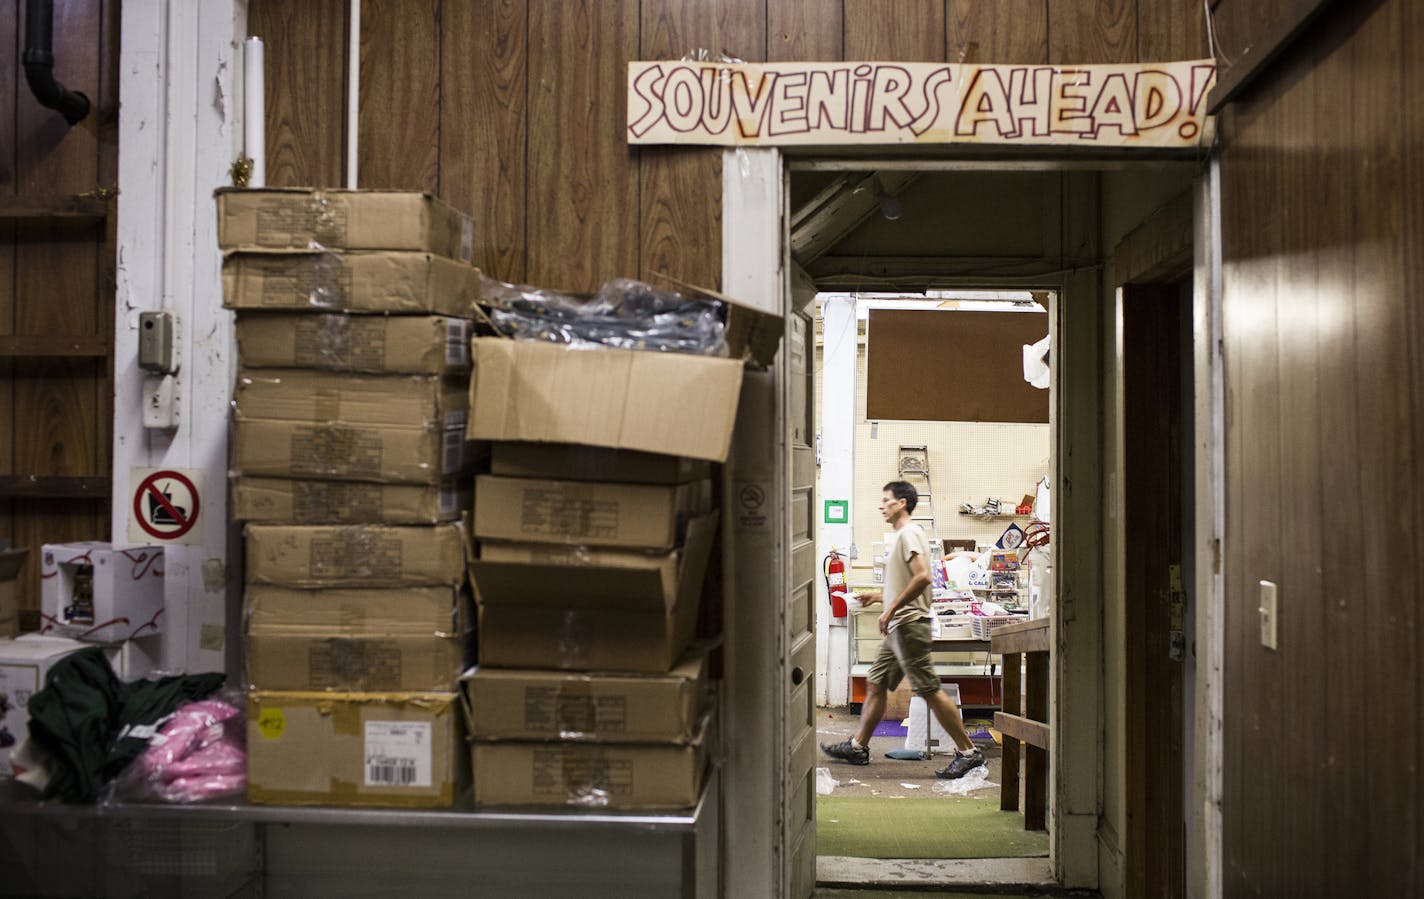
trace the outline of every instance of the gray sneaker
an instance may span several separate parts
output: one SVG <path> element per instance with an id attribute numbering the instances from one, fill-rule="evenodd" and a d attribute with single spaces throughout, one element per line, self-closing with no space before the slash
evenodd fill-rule
<path id="1" fill-rule="evenodd" d="M 821 744 L 821 749 L 829 756 L 846 762 L 850 764 L 863 766 L 869 764 L 870 758 L 868 748 L 856 748 L 849 739 L 835 744 Z"/>
<path id="2" fill-rule="evenodd" d="M 957 749 L 954 759 L 945 767 L 935 772 L 937 777 L 943 779 L 959 779 L 975 768 L 986 765 L 985 760 L 981 749 L 976 748 L 971 752 L 967 754 Z"/>

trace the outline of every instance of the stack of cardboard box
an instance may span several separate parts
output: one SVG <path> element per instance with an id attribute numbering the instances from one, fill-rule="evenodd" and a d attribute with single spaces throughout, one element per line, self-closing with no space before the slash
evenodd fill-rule
<path id="1" fill-rule="evenodd" d="M 712 463 L 726 460 L 744 367 L 740 345 L 732 359 L 476 338 L 470 437 L 493 442 L 490 473 L 476 479 L 474 529 L 481 557 L 470 565 L 478 607 L 479 666 L 461 679 L 469 721 L 476 805 L 542 805 L 631 809 L 683 808 L 697 803 L 709 754 L 717 744 L 704 647 L 693 643 L 705 574 L 719 518 L 713 502 Z"/>
<path id="2" fill-rule="evenodd" d="M 474 532 L 481 542 L 480 559 L 471 565 L 479 603 L 479 667 L 463 678 L 470 720 L 476 803 L 574 805 L 619 808 L 678 808 L 696 803 L 710 741 L 704 652 L 689 652 L 715 523 L 708 463 L 672 457 L 564 445 L 499 443 L 492 449 L 492 474 L 477 478 Z"/>
<path id="3" fill-rule="evenodd" d="M 467 536 L 459 519 L 470 507 L 465 432 L 468 415 L 470 317 L 475 311 L 471 220 L 427 195 L 394 191 L 257 190 L 219 192 L 219 241 L 226 254 L 223 273 L 225 305 L 237 310 L 238 364 L 231 459 L 233 517 L 246 523 L 245 641 L 249 696 L 249 798 L 259 802 L 426 806 L 452 804 L 465 766 L 456 693 L 470 615 L 465 573 Z"/>

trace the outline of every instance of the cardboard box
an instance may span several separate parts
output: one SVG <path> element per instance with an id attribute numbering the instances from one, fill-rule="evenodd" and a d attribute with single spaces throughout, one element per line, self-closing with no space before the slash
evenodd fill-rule
<path id="1" fill-rule="evenodd" d="M 15 637 L 18 633 L 18 618 L 19 604 L 18 590 L 20 573 L 28 557 L 29 548 L 17 548 L 0 551 L 0 637 Z"/>
<path id="2" fill-rule="evenodd" d="M 463 379 L 424 375 L 376 375 L 327 372 L 298 369 L 254 369 L 240 372 L 234 390 L 235 419 L 289 420 L 307 423 L 423 429 L 435 428 L 450 429 L 467 417 L 468 393 Z"/>
<path id="3" fill-rule="evenodd" d="M 240 365 L 250 368 L 304 368 L 350 372 L 439 375 L 469 371 L 470 363 L 470 341 L 472 324 L 468 319 L 445 316 L 381 316 L 340 313 L 291 314 L 287 313 L 241 312 L 236 316 L 235 331 Z"/>
<path id="4" fill-rule="evenodd" d="M 464 434 L 464 418 L 456 415 L 449 428 L 432 427 L 423 429 L 306 424 L 300 422 L 248 419 L 234 423 L 230 464 L 234 474 L 283 478 L 308 478 L 366 482 L 435 485 L 464 470 L 468 460 L 468 446 Z"/>
<path id="5" fill-rule="evenodd" d="M 466 593 L 448 586 L 392 588 L 351 588 L 297 589 L 265 585 L 248 585 L 244 597 L 244 621 L 248 633 L 304 633 L 318 635 L 461 634 L 466 628 L 470 598 Z"/>
<path id="6" fill-rule="evenodd" d="M 471 751 L 476 806 L 509 805 L 566 806 L 584 808 L 631 809 L 678 809 L 695 805 L 700 795 L 709 747 L 716 741 L 709 715 L 702 722 L 694 741 L 684 745 L 606 743 L 472 742 Z"/>
<path id="7" fill-rule="evenodd" d="M 412 807 L 449 807 L 468 779 L 458 695 L 451 693 L 339 693 L 257 691 L 248 696 L 248 799 L 256 804 Z"/>
<path id="8" fill-rule="evenodd" d="M 351 526 L 273 525 L 248 524 L 245 529 L 247 583 L 303 588 L 348 587 L 460 586 L 465 578 L 464 535 L 460 525 L 408 526 L 361 525 Z"/>
<path id="9" fill-rule="evenodd" d="M 461 688 L 468 714 L 467 724 L 471 738 L 487 740 L 559 740 L 673 743 L 690 743 L 708 697 L 706 649 L 695 647 L 669 673 L 660 675 L 580 674 L 556 671 L 499 669 L 481 666 L 463 674 Z"/>
<path id="10" fill-rule="evenodd" d="M 253 631 L 246 635 L 245 652 L 247 676 L 251 689 L 307 691 L 444 691 L 455 689 L 463 664 L 463 644 L 460 636 L 406 633 L 358 636 L 315 635 L 305 631 Z"/>
<path id="11" fill-rule="evenodd" d="M 486 558 L 471 562 L 470 569 L 478 607 L 478 637 L 480 666 L 572 670 L 665 673 L 675 665 L 693 639 L 706 567 L 716 529 L 715 514 L 691 520 L 683 549 L 660 557 L 639 553 L 594 553 L 585 564 L 561 564 L 551 561 L 498 561 Z"/>
<path id="12" fill-rule="evenodd" d="M 239 477 L 232 480 L 232 517 L 238 521 L 308 524 L 356 524 L 363 523 L 420 524 L 456 520 L 463 511 L 472 508 L 472 483 L 465 479 L 448 479 L 437 485 L 413 485 L 250 477 Z"/>
<path id="13" fill-rule="evenodd" d="M 294 188 L 222 189 L 216 192 L 220 249 L 252 251 L 329 249 L 426 251 L 469 263 L 473 253 L 473 219 L 426 193 L 395 190 L 350 190 Z"/>
<path id="14" fill-rule="evenodd" d="M 477 440 L 570 443 L 649 452 L 722 462 L 726 459 L 740 394 L 743 365 L 740 360 L 682 354 L 608 349 L 586 349 L 547 343 L 476 337 L 472 343 L 476 377 L 472 380 L 469 437 Z"/>
<path id="15" fill-rule="evenodd" d="M 500 476 L 647 484 L 677 484 L 711 477 L 711 463 L 688 458 L 580 445 L 541 443 L 497 443 L 491 447 L 491 473 Z"/>
<path id="16" fill-rule="evenodd" d="M 630 548 L 666 551 L 679 543 L 686 518 L 710 511 L 711 485 L 707 481 L 671 486 L 617 484 L 483 476 L 476 477 L 475 536 L 482 539 Z"/>
<path id="17" fill-rule="evenodd" d="M 117 547 L 104 541 L 43 545 L 41 556 L 41 610 L 48 626 L 60 636 L 77 637 L 94 642 L 120 641 L 140 635 L 149 636 L 164 632 L 164 548 L 160 546 Z"/>
<path id="18" fill-rule="evenodd" d="M 28 700 L 43 687 L 47 673 L 53 665 L 71 653 L 88 648 L 90 644 L 58 637 L 29 634 L 17 639 L 0 639 L 0 779 L 13 777 L 11 755 L 14 747 L 28 735 Z M 113 666 L 118 654 L 118 648 L 105 648 L 105 655 Z"/>
<path id="19" fill-rule="evenodd" d="M 336 311 L 413 314 L 438 313 L 467 318 L 475 307 L 477 270 L 465 263 L 423 253 L 397 252 L 348 253 L 328 252 L 281 253 L 233 253 L 224 257 L 222 272 L 224 306 L 229 309 L 309 312 Z"/>

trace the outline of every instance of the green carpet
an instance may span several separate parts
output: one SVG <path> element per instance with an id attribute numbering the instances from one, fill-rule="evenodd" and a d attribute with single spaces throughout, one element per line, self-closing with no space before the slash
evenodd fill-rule
<path id="1" fill-rule="evenodd" d="M 1025 831 L 1022 813 L 1000 811 L 998 798 L 979 799 L 954 797 L 888 799 L 879 797 L 841 797 L 817 796 L 817 855 L 871 858 L 915 858 L 938 859 L 1017 857 L 1048 855 L 1048 835 L 1043 832 Z"/>

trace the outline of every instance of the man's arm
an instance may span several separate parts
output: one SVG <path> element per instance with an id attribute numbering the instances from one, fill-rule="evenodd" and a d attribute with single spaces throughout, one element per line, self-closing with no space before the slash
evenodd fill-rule
<path id="1" fill-rule="evenodd" d="M 902 593 L 887 603 L 879 619 L 879 627 L 882 634 L 888 633 L 888 626 L 896 611 L 903 605 L 919 594 L 933 582 L 927 562 L 921 554 L 917 552 L 912 554 L 909 563 L 912 576 Z"/>

